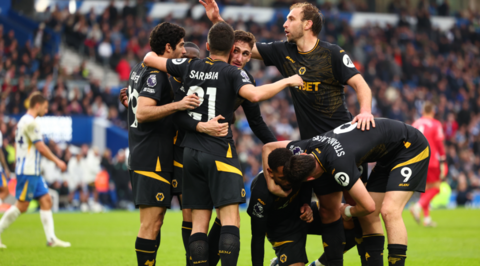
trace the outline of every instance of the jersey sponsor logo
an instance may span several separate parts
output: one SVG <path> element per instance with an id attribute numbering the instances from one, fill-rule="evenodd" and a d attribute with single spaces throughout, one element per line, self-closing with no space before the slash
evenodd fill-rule
<path id="1" fill-rule="evenodd" d="M 322 83 L 320 82 L 303 82 L 303 86 L 302 86 L 297 89 L 304 91 L 315 91 L 315 92 L 319 90 L 319 85 Z M 301 75 L 303 75 L 302 73 Z M 299 71 L 300 73 L 300 70 Z"/>
<path id="2" fill-rule="evenodd" d="M 295 146 L 291 145 L 289 149 L 290 149 L 291 152 L 295 155 L 299 155 L 304 152 L 303 151 L 299 146 Z"/>
<path id="3" fill-rule="evenodd" d="M 156 75 L 152 74 L 154 75 L 150 75 L 147 80 L 147 86 L 152 87 L 156 86 L 157 84 L 157 82 Z"/>
<path id="4" fill-rule="evenodd" d="M 214 80 L 218 80 L 218 72 L 209 72 L 205 73 L 200 71 L 191 70 L 189 77 L 189 78 L 193 79 L 202 80 L 207 80 L 209 79 Z"/>
<path id="5" fill-rule="evenodd" d="M 149 93 L 153 93 L 151 94 L 155 93 L 155 90 L 152 88 L 148 88 L 146 87 L 142 90 Z"/>
<path id="6" fill-rule="evenodd" d="M 343 57 L 343 61 L 344 65 L 350 68 L 355 68 L 355 66 L 350 58 L 346 53 Z"/>
<path id="7" fill-rule="evenodd" d="M 299 70 L 299 74 L 302 75 L 304 75 L 305 71 L 306 73 L 306 68 L 305 67 L 301 67 Z"/>
<path id="8" fill-rule="evenodd" d="M 172 63 L 176 65 L 180 65 L 184 63 L 186 61 L 187 61 L 188 58 L 181 58 L 177 59 L 173 59 L 172 62 Z"/>
<path id="9" fill-rule="evenodd" d="M 247 73 L 243 70 L 241 70 L 241 76 L 243 77 L 242 82 L 251 82 L 249 77 Z"/>
<path id="10" fill-rule="evenodd" d="M 262 218 L 264 217 L 263 213 L 264 211 L 264 207 L 258 202 L 254 205 L 253 210 L 253 215 L 257 216 L 258 218 Z"/>
<path id="11" fill-rule="evenodd" d="M 344 172 L 338 172 L 334 177 L 338 184 L 339 184 L 344 187 L 348 186 L 350 180 L 348 174 L 347 174 Z"/>
<path id="12" fill-rule="evenodd" d="M 398 185 L 400 186 L 398 187 L 407 187 L 410 185 L 406 183 L 402 183 Z"/>
<path id="13" fill-rule="evenodd" d="M 132 72 L 130 79 L 134 81 L 136 83 L 137 83 L 140 77 L 140 75 L 136 75 L 138 74 L 136 72 Z"/>
<path id="14" fill-rule="evenodd" d="M 284 254 L 283 253 L 280 257 L 280 261 L 283 263 L 285 263 L 287 260 L 287 256 Z"/>

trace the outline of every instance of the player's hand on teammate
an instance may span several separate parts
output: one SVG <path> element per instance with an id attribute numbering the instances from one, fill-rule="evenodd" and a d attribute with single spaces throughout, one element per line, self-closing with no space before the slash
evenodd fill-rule
<path id="1" fill-rule="evenodd" d="M 359 114 L 352 120 L 352 124 L 357 123 L 357 129 L 361 129 L 363 132 L 365 129 L 365 127 L 368 131 L 370 128 L 370 122 L 371 122 L 373 127 L 375 127 L 375 122 L 374 117 L 371 113 L 371 112 L 364 111 Z"/>
<path id="2" fill-rule="evenodd" d="M 303 86 L 303 79 L 297 74 L 292 76 L 288 78 L 287 77 L 288 86 L 291 87 L 299 87 Z"/>
<path id="3" fill-rule="evenodd" d="M 198 123 L 197 127 L 197 131 L 216 137 L 223 137 L 227 135 L 228 134 L 229 124 L 228 122 L 223 123 L 219 123 L 220 118 L 221 119 L 225 119 L 222 115 L 218 115 L 218 116 L 212 119 L 207 122 L 202 123 Z"/>
<path id="4" fill-rule="evenodd" d="M 342 217 L 344 221 L 349 221 L 349 220 L 353 218 L 351 217 L 346 216 L 345 211 L 346 208 L 352 205 L 346 204 L 342 204 L 341 209 L 340 207 Z"/>
<path id="5" fill-rule="evenodd" d="M 199 3 L 203 5 L 205 9 L 207 17 L 209 18 L 212 23 L 216 23 L 223 20 L 220 16 L 219 9 L 217 4 L 215 0 L 199 0 Z"/>
<path id="6" fill-rule="evenodd" d="M 128 108 L 128 103 L 127 88 L 122 88 L 124 89 L 121 89 L 119 96 L 119 100 L 124 107 L 127 108 Z"/>
<path id="7" fill-rule="evenodd" d="M 55 163 L 57 167 L 62 171 L 60 172 L 65 172 L 67 168 L 67 166 L 64 161 L 63 161 L 59 159 L 57 159 L 57 161 Z"/>
<path id="8" fill-rule="evenodd" d="M 196 108 L 200 105 L 200 101 L 199 97 L 195 94 L 190 94 L 192 95 L 185 96 L 181 101 L 177 102 L 177 110 L 182 111 L 187 110 L 191 110 Z"/>
<path id="9" fill-rule="evenodd" d="M 307 223 L 311 223 L 313 220 L 313 212 L 310 206 L 306 203 L 301 207 L 300 211 L 302 214 L 300 215 L 300 219 L 307 222 Z"/>

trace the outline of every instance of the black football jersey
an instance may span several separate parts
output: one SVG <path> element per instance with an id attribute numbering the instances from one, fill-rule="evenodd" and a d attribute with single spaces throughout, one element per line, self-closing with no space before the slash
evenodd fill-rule
<path id="1" fill-rule="evenodd" d="M 173 101 L 173 92 L 169 83 L 167 74 L 153 68 L 145 67 L 142 63 L 135 66 L 131 72 L 127 90 L 128 100 L 128 131 L 130 155 L 129 156 L 129 169 L 143 171 L 169 172 L 173 171 L 173 141 L 175 132 L 171 115 L 159 120 L 150 122 L 139 123 L 136 117 L 137 106 L 139 97 L 147 97 L 153 99 L 157 102 L 157 106 L 168 104 Z"/>
<path id="2" fill-rule="evenodd" d="M 167 61 L 167 72 L 172 75 L 181 79 L 187 95 L 195 94 L 200 97 L 201 105 L 195 109 L 186 112 L 189 116 L 198 121 L 202 122 L 206 122 L 221 114 L 226 119 L 218 121 L 221 123 L 232 121 L 236 101 L 240 88 L 244 86 L 252 83 L 249 77 L 245 71 L 220 60 L 214 60 L 210 58 L 202 59 L 171 59 Z M 187 130 L 182 146 L 219 156 L 226 156 L 226 158 L 237 158 L 234 142 L 232 138 L 232 133 L 230 127 L 227 136 L 223 137 L 213 137 L 205 134 Z"/>
<path id="3" fill-rule="evenodd" d="M 296 224 L 307 224 L 299 218 L 301 214 L 300 211 L 301 206 L 305 203 L 310 204 L 312 193 L 312 188 L 308 183 L 304 183 L 298 188 L 294 189 L 288 196 L 284 198 L 276 196 L 269 191 L 263 172 L 260 172 L 252 182 L 251 189 L 251 197 L 247 211 L 247 212 L 252 219 L 266 219 L 268 223 L 267 234 L 269 238 L 278 238 L 293 233 L 292 230 L 298 230 Z"/>
<path id="4" fill-rule="evenodd" d="M 349 122 L 323 134 L 314 137 L 310 139 L 290 142 L 287 147 L 295 154 L 308 153 L 312 153 L 327 174 L 333 176 L 338 183 L 349 190 L 359 178 L 363 170 L 360 166 L 364 163 L 375 162 L 388 162 L 395 158 L 396 154 L 401 149 L 408 149 L 409 146 L 418 139 L 420 132 L 414 128 L 400 121 L 380 118 L 375 118 L 376 127 L 364 131 L 356 128 L 357 124 L 352 124 Z"/>
<path id="5" fill-rule="evenodd" d="M 318 134 L 326 132 L 344 123 L 352 120 L 352 117 L 347 108 L 345 101 L 344 85 L 350 78 L 359 73 L 351 60 L 344 50 L 336 45 L 318 40 L 315 46 L 311 51 L 304 53 L 298 51 L 296 44 L 283 41 L 268 43 L 257 43 L 256 46 L 266 65 L 276 67 L 284 77 L 288 77 L 297 74 L 301 76 L 304 81 L 304 85 L 298 88 L 290 87 L 290 89 L 301 136 L 302 139 L 312 138 Z"/>
<path id="6" fill-rule="evenodd" d="M 177 102 L 182 100 L 186 95 L 184 88 L 180 79 L 172 76 L 170 76 L 169 79 L 171 85 L 174 93 L 174 101 Z M 180 129 L 174 122 L 175 126 L 175 131 L 176 129 L 174 140 L 174 145 L 180 147 L 185 135 L 185 131 Z"/>

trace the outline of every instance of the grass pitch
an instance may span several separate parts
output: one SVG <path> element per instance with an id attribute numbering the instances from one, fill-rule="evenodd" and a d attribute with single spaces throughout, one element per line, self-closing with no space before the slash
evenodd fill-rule
<path id="1" fill-rule="evenodd" d="M 139 212 L 112 212 L 96 214 L 74 213 L 64 213 L 54 214 L 56 235 L 61 239 L 73 243 L 71 248 L 47 248 L 42 225 L 38 213 L 22 215 L 16 222 L 1 235 L 2 242 L 7 245 L 7 249 L 0 249 L 0 265 L 50 265 L 136 265 L 134 244 L 139 225 Z M 480 210 L 456 209 L 458 210 L 441 210 L 432 212 L 432 217 L 438 224 L 438 228 L 423 228 L 414 223 L 413 219 L 408 212 L 403 212 L 409 235 L 409 243 L 407 255 L 407 265 L 416 265 L 427 266 L 480 265 Z M 185 265 L 184 251 L 181 235 L 181 211 L 171 211 L 167 213 L 162 233 L 161 245 L 157 259 L 157 265 L 169 265 L 181 266 Z M 250 266 L 250 225 L 248 215 L 242 211 L 241 222 L 241 250 L 238 266 Z M 309 236 L 307 242 L 307 253 L 310 261 L 318 258 L 323 250 L 320 236 Z M 355 248 L 345 254 L 345 266 L 361 265 Z M 270 244 L 266 241 L 265 265 L 269 265 L 269 260 L 275 256 Z M 388 251 L 385 251 L 385 265 L 389 265 L 386 260 Z"/>

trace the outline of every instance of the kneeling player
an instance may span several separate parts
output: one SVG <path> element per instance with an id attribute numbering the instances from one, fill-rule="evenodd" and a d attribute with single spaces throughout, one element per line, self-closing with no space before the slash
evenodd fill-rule
<path id="1" fill-rule="evenodd" d="M 264 255 L 264 246 L 265 234 L 272 245 L 276 254 L 274 265 L 293 265 L 298 266 L 305 265 L 308 261 L 305 249 L 307 234 L 322 235 L 323 228 L 318 207 L 318 202 L 311 202 L 312 189 L 311 184 L 307 183 L 299 184 L 286 198 L 278 197 L 269 191 L 262 171 L 252 182 L 252 195 L 247 212 L 251 217 L 252 240 L 251 244 L 252 262 L 252 266 L 259 266 L 263 265 Z M 285 164 L 292 156 L 292 152 L 287 149 L 277 149 L 268 155 L 269 174 L 277 179 L 283 177 L 283 169 Z M 348 222 L 349 224 L 344 225 L 346 239 L 345 250 L 348 250 L 355 246 L 355 239 L 352 222 Z M 326 257 L 324 254 L 320 259 L 310 265 L 326 265 Z"/>
<path id="2" fill-rule="evenodd" d="M 367 132 L 356 129 L 356 124 L 347 123 L 331 131 L 308 140 L 268 144 L 270 148 L 286 147 L 297 152 L 284 167 L 285 179 L 275 180 L 286 189 L 290 189 L 301 182 L 320 178 L 324 172 L 330 173 L 339 184 L 345 187 L 356 202 L 356 206 L 343 205 L 343 215 L 346 220 L 352 217 L 362 217 L 360 220 L 364 234 L 364 243 L 369 265 L 383 265 L 383 247 L 384 243 L 383 230 L 379 216 L 381 212 L 385 224 L 388 236 L 389 261 L 390 265 L 404 265 L 406 257 L 407 243 L 407 232 L 401 214 L 406 204 L 415 191 L 423 192 L 425 188 L 428 165 L 430 155 L 428 143 L 423 134 L 414 128 L 401 122 L 387 119 L 375 119 L 376 127 Z M 360 174 L 358 166 L 365 162 L 377 162 L 368 181 L 366 189 L 359 178 Z"/>

